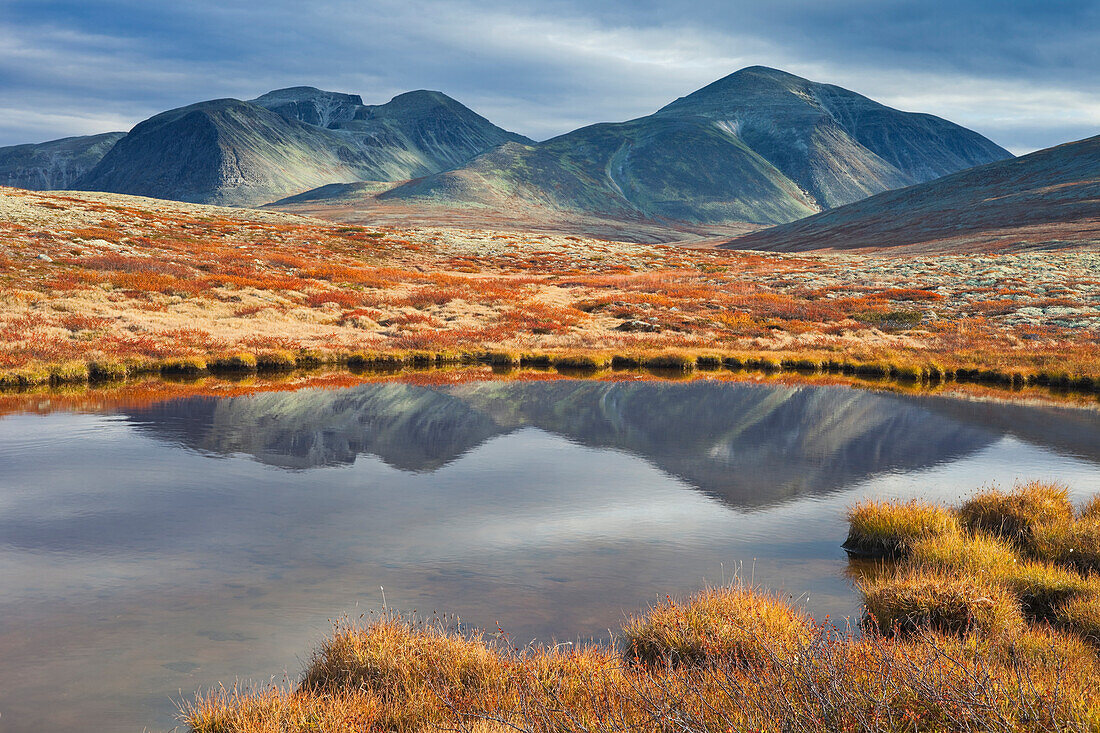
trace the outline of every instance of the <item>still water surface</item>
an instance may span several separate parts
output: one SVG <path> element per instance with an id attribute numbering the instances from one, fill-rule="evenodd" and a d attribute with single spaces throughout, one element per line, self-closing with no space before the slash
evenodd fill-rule
<path id="1" fill-rule="evenodd" d="M 382 606 L 381 586 L 392 607 L 458 613 L 468 625 L 502 626 L 520 640 L 602 639 L 630 613 L 663 596 L 742 576 L 789 593 L 815 614 L 853 615 L 859 603 L 845 575 L 844 509 L 864 496 L 952 500 L 984 484 L 1048 477 L 1070 482 L 1077 497 L 1100 489 L 1100 415 L 1094 411 L 995 404 L 871 393 L 843 388 L 714 383 L 490 382 L 432 388 L 395 383 L 228 398 L 191 398 L 123 411 L 6 416 L 0 428 L 0 731 L 162 731 L 174 727 L 175 701 L 213 684 L 294 676 L 333 618 Z"/>

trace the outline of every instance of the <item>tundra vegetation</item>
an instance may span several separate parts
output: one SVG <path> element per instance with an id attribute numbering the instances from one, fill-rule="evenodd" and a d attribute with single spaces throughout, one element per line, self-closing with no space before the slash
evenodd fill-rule
<path id="1" fill-rule="evenodd" d="M 742 584 L 708 588 L 683 600 L 669 598 L 625 622 L 614 645 L 514 646 L 502 632 L 487 635 L 438 619 L 417 621 L 386 610 L 375 620 L 338 623 L 309 660 L 298 684 L 254 689 L 214 689 L 181 704 L 181 720 L 195 733 L 322 731 L 651 731 L 1091 731 L 1100 726 L 1100 584 L 1095 565 L 1062 555 L 1049 560 L 1047 537 L 1096 538 L 1096 498 L 1080 509 L 1070 504 L 1063 486 L 1032 482 L 1009 491 L 985 490 L 957 508 L 897 502 L 867 502 L 852 508 L 848 546 L 853 553 L 878 558 L 875 564 L 853 563 L 865 609 L 861 619 L 841 625 L 807 616 L 791 598 Z"/>
<path id="2" fill-rule="evenodd" d="M 106 194 L 60 194 L 0 190 L 0 386 L 95 382 L 151 374 L 190 375 L 269 372 L 328 364 L 363 367 L 470 363 L 589 370 L 634 368 L 681 372 L 719 368 L 901 380 L 908 383 L 980 382 L 1006 386 L 1045 385 L 1095 392 L 1100 384 L 1100 283 L 1095 252 L 899 257 L 845 254 L 790 255 L 623 243 L 550 234 L 444 228 L 347 226 L 281 213 L 225 209 Z"/>

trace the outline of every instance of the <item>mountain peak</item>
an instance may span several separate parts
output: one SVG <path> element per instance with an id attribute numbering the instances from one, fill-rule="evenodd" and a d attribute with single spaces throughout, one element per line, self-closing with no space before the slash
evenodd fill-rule
<path id="1" fill-rule="evenodd" d="M 402 93 L 394 97 L 382 107 L 389 109 L 399 109 L 403 110 L 424 109 L 439 107 L 453 108 L 457 106 L 465 107 L 449 96 L 439 91 L 421 89 Z"/>
<path id="2" fill-rule="evenodd" d="M 338 101 L 346 104 L 363 105 L 361 95 L 328 91 L 310 86 L 294 86 L 270 91 L 250 101 L 261 106 L 269 107 L 275 104 L 283 104 L 293 102 L 302 102 L 324 100 Z"/>
<path id="3" fill-rule="evenodd" d="M 725 113 L 735 108 L 758 105 L 762 102 L 773 103 L 781 100 L 803 105 L 810 101 L 814 89 L 828 87 L 781 70 L 763 66 L 749 66 L 734 72 L 672 102 L 659 110 L 658 114 L 670 112 L 713 115 Z M 853 92 L 846 92 L 851 96 L 860 97 Z"/>

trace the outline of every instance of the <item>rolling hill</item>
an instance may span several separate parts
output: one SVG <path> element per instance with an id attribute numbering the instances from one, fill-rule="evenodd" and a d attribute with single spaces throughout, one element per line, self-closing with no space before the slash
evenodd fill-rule
<path id="1" fill-rule="evenodd" d="M 1073 246 L 1100 246 L 1100 135 L 964 171 L 921 184 L 884 193 L 814 216 L 740 237 L 722 245 L 729 248 L 792 251 L 831 249 L 887 248 L 900 251 L 971 251 L 1049 249 Z"/>

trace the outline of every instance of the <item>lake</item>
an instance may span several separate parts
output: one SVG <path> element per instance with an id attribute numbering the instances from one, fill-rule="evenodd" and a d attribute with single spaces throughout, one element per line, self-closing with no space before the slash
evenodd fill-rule
<path id="1" fill-rule="evenodd" d="M 161 731 L 173 728 L 176 701 L 217 683 L 294 679 L 333 619 L 388 606 L 424 614 L 455 613 L 469 626 L 505 629 L 518 641 L 606 640 L 627 615 L 659 599 L 740 577 L 789 594 L 815 615 L 852 616 L 860 610 L 843 550 L 846 508 L 863 497 L 912 497 L 953 502 L 981 486 L 1041 478 L 1067 481 L 1077 499 L 1100 489 L 1100 413 L 1089 409 L 998 403 L 830 387 L 722 382 L 568 380 L 490 381 L 433 387 L 397 382 L 219 398 L 191 397 L 143 406 L 7 415 L 0 424 L 0 731 Z"/>

